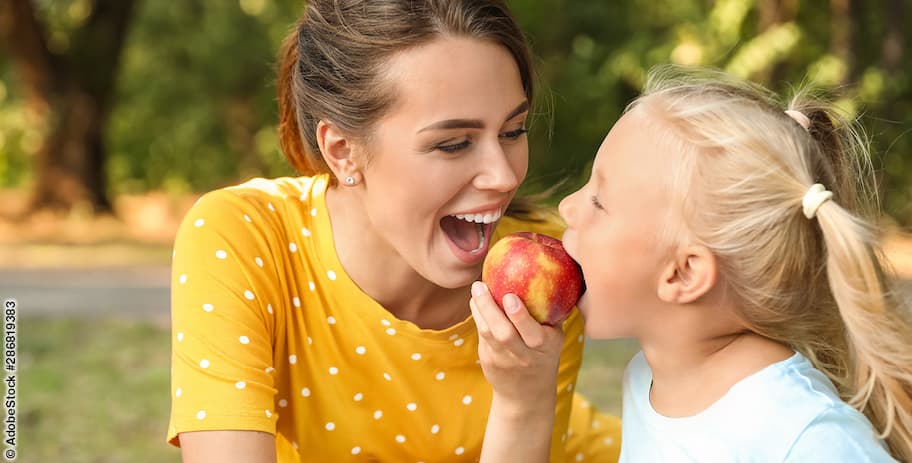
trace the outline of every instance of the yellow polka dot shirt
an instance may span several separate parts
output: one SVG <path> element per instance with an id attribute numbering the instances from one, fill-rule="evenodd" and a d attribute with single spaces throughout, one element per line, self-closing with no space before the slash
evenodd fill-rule
<path id="1" fill-rule="evenodd" d="M 492 392 L 477 362 L 477 333 L 471 317 L 445 330 L 427 330 L 393 316 L 356 286 L 344 271 L 337 257 L 324 197 L 329 177 L 323 176 L 256 180 L 205 194 L 185 217 L 175 241 L 172 284 L 172 406 L 167 441 L 178 447 L 180 432 L 208 430 L 254 430 L 275 434 L 279 462 L 381 461 L 386 462 L 475 462 L 479 457 Z M 564 325 L 566 339 L 561 361 L 551 461 L 616 461 L 620 440 L 619 420 L 597 414 L 572 394 L 582 355 L 582 321 L 576 310 Z M 504 217 L 494 239 L 514 231 L 532 230 L 560 237 L 561 229 L 553 223 L 526 223 Z M 574 408 L 573 429 L 567 429 Z"/>

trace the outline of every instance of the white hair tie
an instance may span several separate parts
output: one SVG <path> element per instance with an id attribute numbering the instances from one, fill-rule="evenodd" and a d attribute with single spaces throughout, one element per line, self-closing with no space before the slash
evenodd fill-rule
<path id="1" fill-rule="evenodd" d="M 810 119 L 803 113 L 797 110 L 793 110 L 789 109 L 784 111 L 787 115 L 793 119 L 807 131 L 809 131 L 811 123 Z"/>
<path id="2" fill-rule="evenodd" d="M 816 183 L 809 188 L 802 201 L 803 213 L 809 219 L 813 219 L 816 215 L 817 211 L 823 203 L 829 200 L 833 197 L 833 193 L 827 190 L 822 184 Z"/>

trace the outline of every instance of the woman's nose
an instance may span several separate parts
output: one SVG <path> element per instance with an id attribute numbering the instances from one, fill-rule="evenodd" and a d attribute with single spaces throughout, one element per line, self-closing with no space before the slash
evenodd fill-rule
<path id="1" fill-rule="evenodd" d="M 476 178 L 476 185 L 479 189 L 492 190 L 500 192 L 507 192 L 517 189 L 525 172 L 524 166 L 520 163 L 527 163 L 527 159 L 511 161 L 506 152 L 497 143 L 482 160 L 480 173 Z"/>

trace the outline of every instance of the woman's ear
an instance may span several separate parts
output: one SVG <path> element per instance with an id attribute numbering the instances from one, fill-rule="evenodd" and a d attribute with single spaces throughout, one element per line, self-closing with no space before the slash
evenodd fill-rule
<path id="1" fill-rule="evenodd" d="M 658 285 L 657 294 L 660 300 L 669 303 L 685 304 L 695 302 L 710 291 L 715 285 L 717 281 L 717 263 L 714 255 L 703 245 L 690 245 L 679 249 L 674 255 L 673 261 L 667 263 L 660 274 L 660 280 Z"/>
<path id="2" fill-rule="evenodd" d="M 351 177 L 357 181 L 360 174 L 358 171 L 353 154 L 354 152 L 350 137 L 341 131 L 337 125 L 322 118 L 317 124 L 316 131 L 317 143 L 325 162 L 342 185 L 345 179 Z"/>

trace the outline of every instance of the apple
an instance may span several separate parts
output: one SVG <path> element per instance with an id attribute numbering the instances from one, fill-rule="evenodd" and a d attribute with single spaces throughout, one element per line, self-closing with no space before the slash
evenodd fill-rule
<path id="1" fill-rule="evenodd" d="M 506 235 L 493 245 L 484 260 L 482 272 L 482 280 L 488 287 L 498 305 L 501 306 L 504 295 L 508 293 L 516 294 L 523 302 L 532 316 L 541 324 L 556 325 L 566 319 L 581 296 L 584 286 L 583 276 L 579 266 L 565 251 L 561 241 L 546 235 L 529 232 L 519 232 Z"/>

